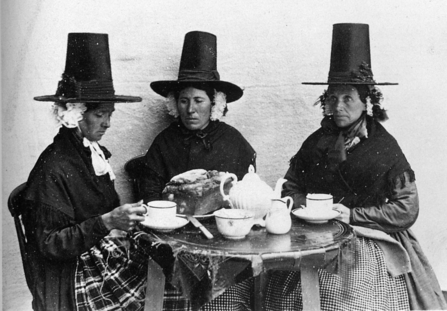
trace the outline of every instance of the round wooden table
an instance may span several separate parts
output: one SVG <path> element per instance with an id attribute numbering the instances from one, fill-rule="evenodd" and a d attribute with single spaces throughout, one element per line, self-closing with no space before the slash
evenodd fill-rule
<path id="1" fill-rule="evenodd" d="M 303 290 L 303 310 L 319 310 L 320 306 L 317 269 L 325 266 L 336 259 L 341 249 L 350 243 L 354 236 L 352 228 L 345 223 L 335 220 L 330 220 L 326 223 L 316 224 L 308 223 L 299 219 L 292 215 L 292 228 L 287 234 L 279 235 L 269 234 L 264 228 L 254 227 L 244 239 L 238 240 L 230 240 L 225 238 L 218 232 L 214 218 L 200 220 L 203 225 L 214 235 L 214 239 L 208 239 L 196 228 L 190 223 L 184 227 L 168 233 L 159 232 L 145 229 L 152 241 L 170 245 L 176 258 L 173 272 L 182 283 L 180 284 L 190 299 L 194 309 L 199 307 L 223 291 L 222 280 L 231 280 L 231 277 L 251 266 L 251 276 L 255 276 L 255 310 L 264 310 L 264 290 L 268 270 L 300 270 Z M 200 299 L 197 303 L 197 296 L 187 291 L 194 291 L 194 281 L 202 282 L 203 278 L 209 278 L 208 282 L 211 294 L 208 299 Z M 224 287 L 230 286 L 235 283 L 229 281 Z M 145 310 L 152 310 L 157 309 L 146 306 Z M 186 284 L 188 279 L 192 279 L 192 284 Z M 218 288 L 214 288 L 214 282 L 219 284 Z"/>

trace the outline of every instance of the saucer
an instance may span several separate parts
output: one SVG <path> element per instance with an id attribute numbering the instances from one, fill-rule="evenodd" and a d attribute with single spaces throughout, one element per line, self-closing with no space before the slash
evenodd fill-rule
<path id="1" fill-rule="evenodd" d="M 292 214 L 293 214 L 297 217 L 311 223 L 325 223 L 329 220 L 334 218 L 341 214 L 339 211 L 333 210 L 329 211 L 322 215 L 323 214 L 318 214 L 314 212 L 312 212 L 308 209 L 304 208 L 302 208 L 298 209 L 292 210 Z"/>
<path id="2" fill-rule="evenodd" d="M 186 224 L 190 221 L 185 218 L 181 217 L 176 217 L 176 218 L 168 223 L 166 222 L 155 221 L 151 219 L 147 218 L 142 222 L 140 224 L 148 228 L 161 232 L 169 232 L 182 227 L 186 225 Z"/>

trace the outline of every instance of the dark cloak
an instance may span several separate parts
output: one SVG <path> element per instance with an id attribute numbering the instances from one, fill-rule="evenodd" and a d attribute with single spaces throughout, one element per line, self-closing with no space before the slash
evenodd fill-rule
<path id="1" fill-rule="evenodd" d="M 27 239 L 31 242 L 32 248 L 28 250 L 33 266 L 34 282 L 32 290 L 34 308 L 38 310 L 74 310 L 74 280 L 77 257 L 89 249 L 109 233 L 99 216 L 108 212 L 119 205 L 119 197 L 115 190 L 114 185 L 108 174 L 101 176 L 96 176 L 91 162 L 91 153 L 89 147 L 84 147 L 75 130 L 61 127 L 52 144 L 48 146 L 39 158 L 28 179 L 24 197 L 26 205 L 24 216 L 24 221 Z M 105 148 L 101 147 L 107 158 L 112 155 Z"/>
<path id="2" fill-rule="evenodd" d="M 166 183 L 174 176 L 192 169 L 214 170 L 233 173 L 237 175 L 239 180 L 247 173 L 250 164 L 255 166 L 256 154 L 254 150 L 241 133 L 231 126 L 219 121 L 211 121 L 204 130 L 196 131 L 191 131 L 185 128 L 181 122 L 174 122 L 157 136 L 150 147 L 144 158 L 139 182 L 140 196 L 145 201 L 161 198 L 162 191 Z"/>

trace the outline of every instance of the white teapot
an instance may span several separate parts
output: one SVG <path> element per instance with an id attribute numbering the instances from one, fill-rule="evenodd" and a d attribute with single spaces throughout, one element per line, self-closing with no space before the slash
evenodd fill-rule
<path id="1" fill-rule="evenodd" d="M 252 210 L 255 214 L 254 219 L 254 223 L 264 227 L 265 225 L 264 217 L 268 212 L 271 206 L 271 200 L 277 196 L 277 189 L 280 188 L 285 180 L 280 179 L 276 185 L 275 191 L 265 182 L 261 180 L 259 176 L 255 172 L 253 165 L 250 165 L 248 172 L 239 183 L 236 175 L 232 173 L 228 173 L 222 177 L 220 185 L 220 191 L 224 200 L 229 202 L 231 207 L 237 209 Z M 233 180 L 232 183 L 233 185 L 227 196 L 224 192 L 224 188 L 225 182 L 230 176 Z"/>

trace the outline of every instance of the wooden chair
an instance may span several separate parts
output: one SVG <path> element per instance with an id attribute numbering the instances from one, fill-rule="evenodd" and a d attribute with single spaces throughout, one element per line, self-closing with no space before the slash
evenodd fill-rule
<path id="1" fill-rule="evenodd" d="M 23 210 L 24 205 L 22 201 L 23 195 L 23 191 L 26 187 L 26 183 L 22 183 L 12 191 L 8 199 L 8 207 L 11 214 L 14 219 L 14 222 L 19 243 L 19 245 L 25 277 L 28 287 L 32 292 L 33 277 L 32 268 L 32 264 L 29 259 L 28 248 L 29 250 L 28 242 L 26 238 L 25 231 L 22 220 L 22 216 Z"/>
<path id="2" fill-rule="evenodd" d="M 139 178 L 143 172 L 144 162 L 144 155 L 140 155 L 133 158 L 127 161 L 124 166 L 125 171 L 126 171 L 130 178 L 132 182 L 132 186 L 134 197 L 137 198 L 140 196 L 140 188 L 139 181 L 138 183 Z"/>

